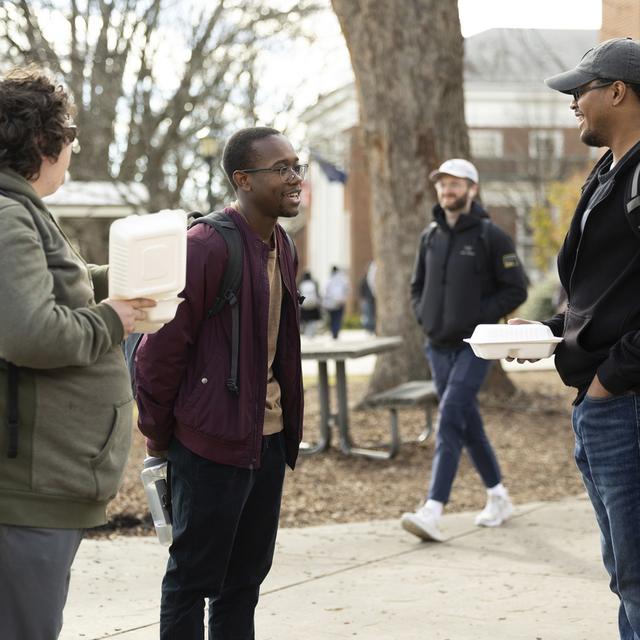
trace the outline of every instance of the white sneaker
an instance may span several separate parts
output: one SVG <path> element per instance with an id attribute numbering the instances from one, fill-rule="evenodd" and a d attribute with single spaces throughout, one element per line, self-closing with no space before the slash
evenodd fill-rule
<path id="1" fill-rule="evenodd" d="M 438 523 L 439 519 L 436 517 L 431 509 L 423 506 L 414 513 L 404 513 L 401 518 L 401 525 L 405 530 L 426 541 L 444 542 L 445 538 L 439 527 Z"/>
<path id="2" fill-rule="evenodd" d="M 508 495 L 502 496 L 489 495 L 487 501 L 485 508 L 478 514 L 475 520 L 475 524 L 479 526 L 496 527 L 500 525 L 508 519 L 513 514 L 513 505 Z"/>

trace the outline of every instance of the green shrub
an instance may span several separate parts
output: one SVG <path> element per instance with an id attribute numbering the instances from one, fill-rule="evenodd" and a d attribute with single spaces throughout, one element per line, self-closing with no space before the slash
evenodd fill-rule
<path id="1" fill-rule="evenodd" d="M 548 274 L 540 281 L 529 288 L 528 297 L 525 303 L 517 310 L 516 315 L 526 319 L 542 321 L 551 318 L 556 312 L 554 301 L 559 285 L 558 276 L 553 272 Z"/>
<path id="2" fill-rule="evenodd" d="M 344 316 L 342 328 L 345 329 L 361 329 L 362 327 L 360 316 L 357 312 Z"/>

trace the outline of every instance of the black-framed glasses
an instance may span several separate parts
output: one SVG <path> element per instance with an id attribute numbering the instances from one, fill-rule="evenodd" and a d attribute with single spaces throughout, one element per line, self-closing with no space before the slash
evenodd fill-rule
<path id="1" fill-rule="evenodd" d="M 282 182 L 289 183 L 296 179 L 304 180 L 308 169 L 308 164 L 296 164 L 298 165 L 269 168 L 245 169 L 237 170 L 244 173 L 249 173 L 272 172 L 279 173 Z"/>
<path id="2" fill-rule="evenodd" d="M 70 144 L 74 142 L 77 138 L 77 128 L 75 124 L 72 124 L 63 126 L 63 137 L 66 144 Z"/>
<path id="3" fill-rule="evenodd" d="M 604 81 L 599 84 L 582 87 L 572 90 L 571 94 L 573 98 L 576 102 L 586 93 L 593 90 L 607 87 L 613 84 L 615 80 L 609 81 Z"/>

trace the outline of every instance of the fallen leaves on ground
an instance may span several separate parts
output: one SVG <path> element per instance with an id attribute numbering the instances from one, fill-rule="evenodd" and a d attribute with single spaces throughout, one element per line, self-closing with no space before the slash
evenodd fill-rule
<path id="1" fill-rule="evenodd" d="M 343 455 L 335 448 L 312 456 L 300 455 L 295 471 L 287 471 L 281 514 L 281 527 L 299 527 L 335 523 L 397 518 L 405 511 L 414 509 L 424 500 L 434 451 L 434 435 L 422 444 L 416 441 L 424 426 L 425 416 L 423 409 L 405 409 L 398 412 L 402 445 L 395 459 L 384 461 Z M 504 400 L 481 395 L 481 407 L 487 433 L 496 451 L 506 485 L 515 503 L 553 500 L 582 493 L 583 487 L 573 460 L 573 436 L 570 424 L 572 390 L 564 387 L 554 371 L 529 371 L 509 374 L 519 390 L 514 397 Z M 115 532 L 146 536 L 153 531 L 144 493 L 139 476 L 144 456 L 144 440 L 136 430 L 131 453 L 120 492 L 109 508 L 110 523 L 92 535 L 109 535 Z M 484 505 L 486 494 L 481 481 L 467 456 L 463 454 L 447 511 L 480 510 Z M 370 446 L 389 440 L 389 412 L 385 410 L 354 410 L 350 414 L 352 437 L 357 446 Z M 319 413 L 316 387 L 310 386 L 305 393 L 305 439 L 312 442 L 318 435 Z M 366 393 L 366 381 L 353 381 L 349 385 L 350 403 L 354 408 Z M 338 437 L 334 432 L 334 446 Z"/>

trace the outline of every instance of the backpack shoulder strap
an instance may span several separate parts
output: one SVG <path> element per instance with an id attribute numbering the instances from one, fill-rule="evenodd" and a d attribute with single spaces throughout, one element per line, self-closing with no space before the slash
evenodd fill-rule
<path id="1" fill-rule="evenodd" d="M 190 224 L 190 228 L 196 224 L 206 224 L 214 228 L 222 237 L 227 245 L 228 257 L 223 276 L 212 307 L 207 310 L 207 319 L 215 316 L 228 304 L 231 309 L 232 320 L 230 376 L 226 383 L 227 388 L 235 394 L 239 393 L 238 384 L 239 338 L 240 327 L 239 320 L 239 305 L 238 294 L 242 280 L 244 249 L 240 233 L 232 219 L 221 211 L 217 211 L 205 216 L 198 217 Z"/>
<path id="2" fill-rule="evenodd" d="M 218 314 L 227 302 L 233 307 L 232 298 L 237 298 L 242 278 L 244 250 L 240 233 L 232 219 L 221 211 L 217 211 L 205 216 L 198 217 L 189 225 L 189 229 L 197 224 L 206 224 L 214 228 L 222 237 L 226 244 L 228 252 L 228 259 L 220 286 L 213 304 L 207 313 L 207 318 Z"/>
<path id="3" fill-rule="evenodd" d="M 438 226 L 437 222 L 435 221 L 431 221 L 426 230 L 425 247 L 428 249 L 431 245 L 435 234 L 437 230 Z"/>
<path id="4" fill-rule="evenodd" d="M 288 242 L 292 257 L 294 261 L 294 263 L 297 258 L 297 249 L 294 241 L 291 235 L 287 232 L 285 232 L 286 237 Z"/>
<path id="5" fill-rule="evenodd" d="M 631 177 L 627 181 L 625 193 L 625 214 L 628 222 L 634 234 L 640 239 L 640 161 L 631 173 Z"/>
<path id="6" fill-rule="evenodd" d="M 490 219 L 486 218 L 482 218 L 481 225 L 480 240 L 489 258 L 491 258 L 491 250 L 490 235 L 491 223 Z"/>

